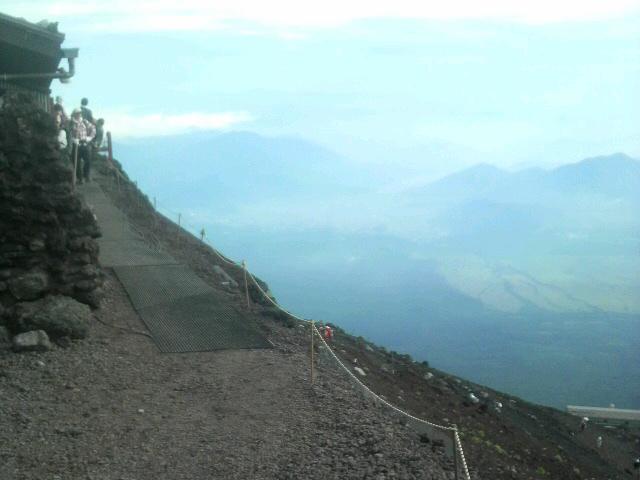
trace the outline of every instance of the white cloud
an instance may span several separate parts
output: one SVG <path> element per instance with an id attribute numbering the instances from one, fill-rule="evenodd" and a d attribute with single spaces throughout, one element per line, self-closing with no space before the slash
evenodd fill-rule
<path id="1" fill-rule="evenodd" d="M 243 112 L 202 113 L 198 112 L 171 115 L 162 113 L 144 114 L 134 114 L 124 110 L 106 111 L 102 115 L 105 119 L 106 130 L 111 131 L 113 135 L 122 138 L 157 136 L 178 134 L 196 130 L 220 130 L 232 127 L 237 124 L 251 121 L 253 118 L 250 114 Z"/>
<path id="2" fill-rule="evenodd" d="M 22 15 L 35 22 L 44 16 L 90 29 L 96 26 L 116 31 L 183 30 L 207 30 L 220 28 L 221 24 L 234 25 L 246 23 L 282 29 L 317 27 L 331 27 L 362 19 L 389 18 L 405 18 L 443 20 L 456 19 L 478 19 L 501 20 L 531 23 L 607 19 L 640 12 L 640 0 L 539 0 L 535 2 L 528 2 L 509 0 L 487 0 L 480 2 L 476 0 L 407 0 L 382 1 L 360 0 L 325 0 L 321 2 L 306 2 L 298 0 L 194 0 L 142 0 L 134 3 L 129 0 L 87 0 L 81 4 L 67 0 L 35 0 L 28 2 L 21 0 L 10 0 L 3 10 L 12 15 Z"/>

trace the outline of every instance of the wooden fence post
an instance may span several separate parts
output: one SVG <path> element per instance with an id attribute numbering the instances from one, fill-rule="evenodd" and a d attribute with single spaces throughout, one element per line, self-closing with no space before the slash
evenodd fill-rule
<path id="1" fill-rule="evenodd" d="M 107 140 L 107 146 L 108 162 L 108 166 L 112 171 L 115 178 L 114 180 L 116 183 L 118 191 L 120 191 L 120 176 L 119 172 L 114 165 L 113 160 L 113 151 L 112 136 L 110 131 L 106 132 Z"/>
<path id="2" fill-rule="evenodd" d="M 178 213 L 178 220 L 176 234 L 176 242 L 179 243 L 180 234 L 181 220 L 181 213 Z"/>
<path id="3" fill-rule="evenodd" d="M 106 133 L 107 137 L 107 141 L 108 157 L 109 164 L 112 165 L 113 163 L 113 157 L 112 138 L 110 130 Z"/>
<path id="4" fill-rule="evenodd" d="M 312 320 L 310 326 L 311 324 L 311 340 L 310 344 L 311 348 L 310 357 L 310 381 L 313 386 L 314 382 L 314 336 L 315 330 L 314 321 Z"/>
<path id="5" fill-rule="evenodd" d="M 250 299 L 248 289 L 247 272 L 246 261 L 244 260 L 243 259 L 242 264 L 244 276 L 245 292 L 247 305 L 247 309 L 250 310 L 251 306 L 250 305 Z"/>

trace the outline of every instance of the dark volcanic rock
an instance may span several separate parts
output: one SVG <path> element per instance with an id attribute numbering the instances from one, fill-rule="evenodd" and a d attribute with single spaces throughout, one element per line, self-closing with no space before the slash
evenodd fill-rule
<path id="1" fill-rule="evenodd" d="M 40 298 L 49 288 L 49 276 L 44 272 L 40 270 L 29 272 L 12 279 L 8 283 L 11 294 L 18 300 L 34 300 Z"/>
<path id="2" fill-rule="evenodd" d="M 14 308 L 13 319 L 16 331 L 44 330 L 50 337 L 59 337 L 82 338 L 86 337 L 89 323 L 92 317 L 89 307 L 69 297 L 58 295 L 49 297 L 33 302 L 18 303 Z"/>
<path id="3" fill-rule="evenodd" d="M 14 351 L 18 352 L 27 351 L 45 351 L 51 349 L 52 346 L 47 334 L 42 330 L 36 330 L 19 334 L 14 337 L 12 342 Z"/>
<path id="4" fill-rule="evenodd" d="M 93 307 L 99 306 L 103 276 L 98 265 L 98 246 L 95 240 L 100 234 L 92 213 L 82 200 L 74 191 L 68 154 L 60 149 L 56 140 L 57 132 L 51 115 L 37 107 L 26 95 L 6 94 L 4 107 L 0 112 L 0 303 L 10 311 L 14 304 L 38 299 L 50 295 L 65 294 Z"/>
<path id="5" fill-rule="evenodd" d="M 7 328 L 3 326 L 0 326 L 0 351 L 8 349 L 11 345 L 11 338 L 9 332 Z"/>

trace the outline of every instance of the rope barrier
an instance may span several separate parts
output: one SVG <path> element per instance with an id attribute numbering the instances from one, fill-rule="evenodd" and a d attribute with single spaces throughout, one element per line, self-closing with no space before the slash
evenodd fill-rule
<path id="1" fill-rule="evenodd" d="M 324 347 L 328 349 L 329 352 L 340 366 L 351 376 L 354 381 L 368 393 L 386 406 L 400 414 L 420 423 L 445 431 L 456 431 L 456 428 L 452 426 L 446 426 L 433 423 L 415 416 L 407 412 L 392 404 L 374 392 L 358 378 L 355 375 L 337 356 L 333 350 L 331 349 L 315 326 L 314 327 L 315 332 L 319 337 Z"/>
<path id="2" fill-rule="evenodd" d="M 458 430 L 457 425 L 449 426 L 441 425 L 416 417 L 394 405 L 374 392 L 357 377 L 339 358 L 320 333 L 312 320 L 304 319 L 282 308 L 260 285 L 252 274 L 246 268 L 245 262 L 235 262 L 225 256 L 220 252 L 209 242 L 205 240 L 204 227 L 202 230 L 194 229 L 196 240 L 200 235 L 200 241 L 209 246 L 217 257 L 225 263 L 232 266 L 243 268 L 245 277 L 245 287 L 247 275 L 265 298 L 278 309 L 293 318 L 302 322 L 311 324 L 312 333 L 311 340 L 313 349 L 313 334 L 317 334 L 324 346 L 341 368 L 365 391 L 378 401 L 394 411 L 414 421 L 436 429 L 453 433 L 454 445 L 454 458 L 459 455 L 466 480 L 471 479 Z M 151 337 L 148 333 L 111 325 L 98 319 L 100 322 L 113 328 L 124 330 Z M 182 228 L 189 231 L 188 222 L 184 221 L 184 225 L 181 225 L 182 216 L 181 212 L 172 212 L 177 214 L 178 220 L 177 229 Z M 113 167 L 111 140 L 111 134 L 107 131 L 109 155 L 109 164 Z M 156 212 L 161 214 L 156 197 L 153 197 L 153 207 Z M 456 467 L 455 477 L 458 478 L 458 472 Z M 162 214 L 169 220 L 170 215 Z M 171 210 L 164 208 L 165 211 L 171 212 Z M 118 170 L 117 178 L 121 176 Z M 313 381 L 313 368 L 311 373 Z M 118 180 L 118 188 L 120 183 Z"/>
<path id="3" fill-rule="evenodd" d="M 460 439 L 458 430 L 456 425 L 454 432 L 455 447 L 457 450 L 457 452 L 460 457 L 462 464 L 463 471 L 466 479 L 470 480 L 470 475 L 464 452 L 462 446 Z"/>
<path id="4" fill-rule="evenodd" d="M 454 437 L 454 455 L 459 455 L 462 464 L 465 480 L 471 480 L 470 474 L 459 435 L 457 426 L 448 426 L 437 424 L 415 416 L 405 411 L 394 405 L 374 392 L 355 375 L 340 359 L 328 344 L 320 333 L 312 320 L 304 319 L 284 309 L 271 297 L 267 294 L 250 272 L 246 272 L 254 284 L 267 300 L 268 300 L 277 308 L 281 311 L 300 321 L 311 324 L 314 333 L 318 335 L 323 345 L 342 369 L 366 392 L 382 404 L 399 414 L 411 419 L 416 422 L 437 429 L 444 431 L 452 432 Z"/>
<path id="5" fill-rule="evenodd" d="M 365 390 L 382 403 L 401 414 L 421 423 L 440 429 L 448 431 L 454 431 L 457 429 L 452 426 L 445 426 L 433 423 L 423 419 L 421 419 L 410 414 L 397 407 L 384 399 L 370 389 L 359 379 L 355 375 L 339 358 L 326 342 L 315 326 L 313 327 L 315 332 L 319 337 L 323 344 L 341 367 Z M 300 321 L 307 323 L 312 323 L 313 321 L 302 318 L 284 309 L 264 291 L 255 278 L 250 272 L 247 272 L 248 276 L 263 295 L 276 307 L 281 311 Z"/>
<path id="6" fill-rule="evenodd" d="M 240 266 L 240 264 L 229 259 L 219 252 L 213 245 L 208 242 L 206 242 L 206 243 L 220 259 L 224 262 L 229 265 L 236 266 Z M 253 276 L 248 272 L 251 277 Z"/>
<path id="7" fill-rule="evenodd" d="M 312 320 L 302 318 L 288 311 L 280 306 L 261 286 L 251 272 L 246 269 L 245 262 L 235 262 L 225 256 L 214 247 L 210 242 L 205 240 L 204 229 L 200 230 L 194 228 L 196 239 L 200 233 L 200 239 L 205 245 L 209 246 L 217 257 L 225 263 L 232 266 L 238 267 L 243 269 L 245 277 L 245 282 L 247 277 L 251 280 L 261 294 L 275 307 L 284 313 L 297 320 L 311 325 L 312 331 L 312 339 L 314 334 L 318 335 L 322 344 L 341 368 L 355 381 L 357 385 L 379 402 L 390 409 L 401 415 L 411 419 L 415 422 L 440 430 L 448 432 L 452 432 L 454 443 L 454 455 L 460 458 L 465 480 L 471 480 L 462 444 L 459 435 L 458 429 L 456 425 L 451 426 L 441 425 L 415 416 L 405 411 L 391 403 L 373 391 L 365 384 L 344 364 L 322 336 Z M 189 225 L 183 219 L 183 225 L 178 224 L 177 226 L 189 231 Z M 181 219 L 181 214 L 172 211 Z M 163 210 L 171 212 L 168 208 Z M 456 470 L 456 478 L 458 478 L 458 473 Z"/>
<path id="8" fill-rule="evenodd" d="M 190 232 L 203 243 L 209 247 L 220 260 L 227 264 L 232 266 L 241 267 L 241 262 L 236 262 L 228 258 L 218 251 L 215 247 L 209 240 L 204 232 L 204 228 L 199 229 L 188 222 L 181 216 L 182 225 L 180 227 Z M 180 213 L 163 206 L 158 202 L 156 197 L 153 198 L 157 206 L 156 211 L 166 218 L 167 220 L 171 221 L 171 217 L 177 217 Z"/>

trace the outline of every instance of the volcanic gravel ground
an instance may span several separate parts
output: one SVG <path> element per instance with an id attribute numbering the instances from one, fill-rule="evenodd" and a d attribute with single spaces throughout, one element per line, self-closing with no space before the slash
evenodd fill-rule
<path id="1" fill-rule="evenodd" d="M 325 361 L 313 386 L 309 383 L 308 332 L 300 328 L 288 329 L 275 324 L 269 326 L 276 348 L 269 350 L 228 351 L 190 354 L 159 354 L 150 338 L 131 332 L 145 330 L 116 277 L 107 271 L 106 298 L 96 317 L 104 323 L 94 322 L 89 339 L 43 353 L 14 354 L 0 351 L 0 478 L 4 480 L 38 479 L 129 480 L 160 479 L 286 479 L 369 478 L 374 479 L 453 478 L 452 468 L 440 450 L 420 441 L 417 435 L 388 412 L 361 397 L 344 376 Z"/>

